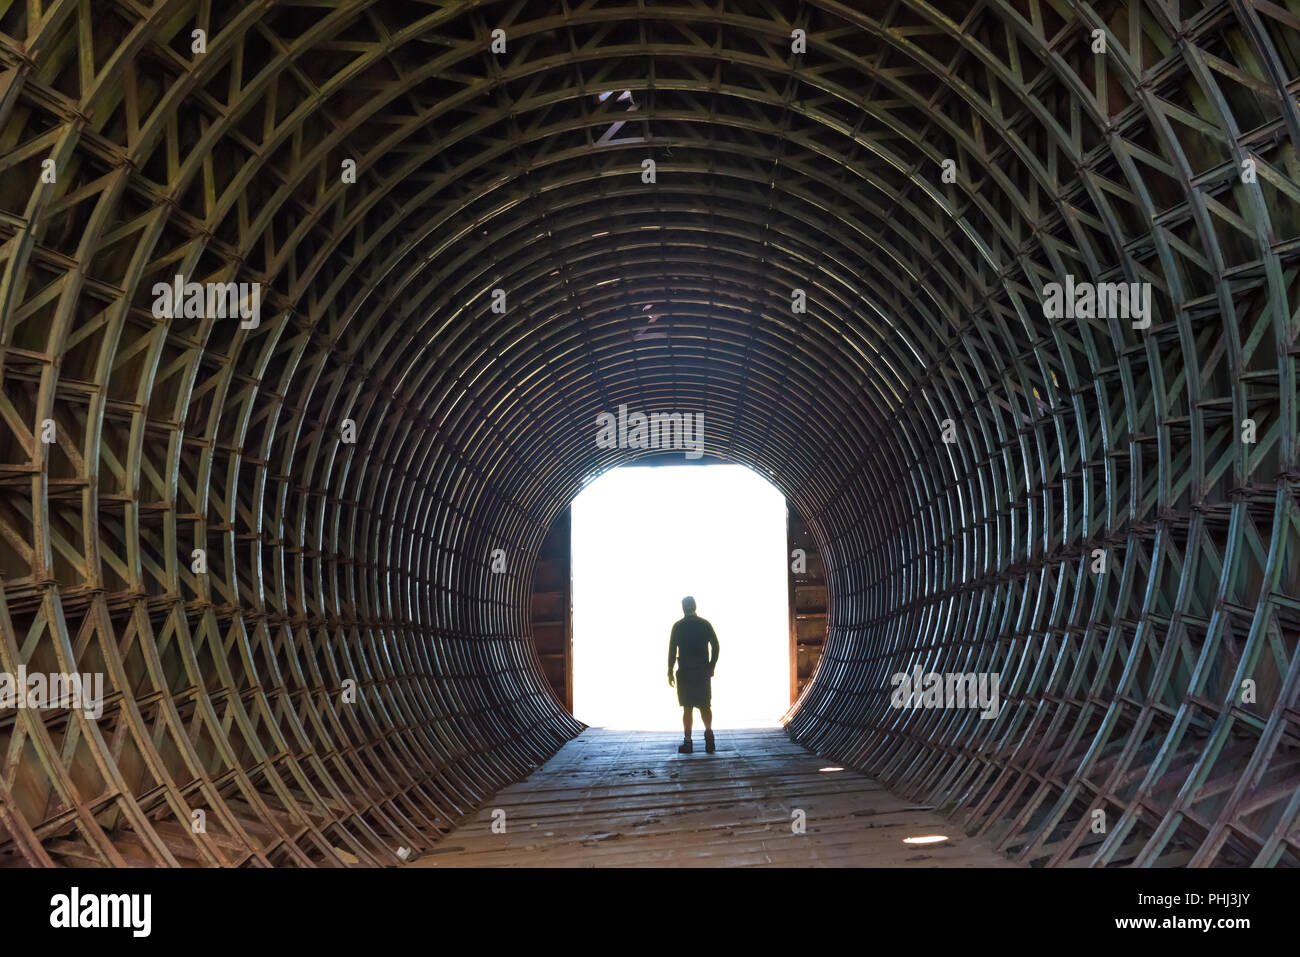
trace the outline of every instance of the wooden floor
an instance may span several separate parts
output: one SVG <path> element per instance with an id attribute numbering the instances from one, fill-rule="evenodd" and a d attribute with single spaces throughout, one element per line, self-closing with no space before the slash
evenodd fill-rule
<path id="1" fill-rule="evenodd" d="M 591 729 L 564 746 L 554 757 L 525 780 L 499 791 L 476 817 L 448 835 L 438 847 L 407 866 L 418 867 L 641 866 L 775 866 L 1010 867 L 1010 862 L 930 810 L 914 807 L 855 771 L 821 772 L 829 763 L 790 741 L 780 728 L 718 731 L 718 753 L 704 754 L 701 731 L 696 730 L 694 755 L 676 754 L 681 734 Z M 947 843 L 925 846 L 903 845 L 903 837 L 948 834 Z M 806 814 L 806 833 L 792 833 L 795 809 Z M 504 811 L 505 833 L 492 833 L 493 811 Z"/>

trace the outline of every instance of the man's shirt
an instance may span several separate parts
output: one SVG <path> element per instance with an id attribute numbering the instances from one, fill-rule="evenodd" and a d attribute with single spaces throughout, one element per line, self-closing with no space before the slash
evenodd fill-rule
<path id="1" fill-rule="evenodd" d="M 674 624 L 671 631 L 668 664 L 670 674 L 676 662 L 683 671 L 712 671 L 717 661 L 719 653 L 719 643 L 713 628 L 708 621 L 696 615 L 688 615 Z"/>

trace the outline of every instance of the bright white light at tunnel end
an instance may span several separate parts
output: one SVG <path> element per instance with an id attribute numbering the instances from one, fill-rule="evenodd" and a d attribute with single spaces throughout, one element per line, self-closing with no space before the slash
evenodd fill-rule
<path id="1" fill-rule="evenodd" d="M 908 837 L 903 839 L 902 843 L 910 845 L 927 845 L 941 843 L 950 839 L 947 835 L 931 834 L 933 835 L 927 835 Z"/>
<path id="2" fill-rule="evenodd" d="M 694 595 L 700 616 L 713 623 L 722 648 L 712 688 L 714 725 L 718 730 L 776 726 L 789 704 L 789 616 L 786 547 L 787 506 L 783 494 L 759 472 L 734 463 L 669 464 L 612 468 L 587 477 L 572 504 L 573 702 L 575 716 L 590 726 L 682 732 L 677 690 L 664 679 L 670 627 L 681 617 L 681 597 Z M 697 716 L 693 732 L 698 751 L 703 731 Z"/>

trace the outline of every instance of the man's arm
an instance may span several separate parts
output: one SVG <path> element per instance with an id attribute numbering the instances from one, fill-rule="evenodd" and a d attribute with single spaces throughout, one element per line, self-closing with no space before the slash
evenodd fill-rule
<path id="1" fill-rule="evenodd" d="M 709 624 L 709 633 L 708 640 L 710 651 L 710 657 L 709 661 L 710 671 L 712 677 L 719 655 L 719 642 L 711 624 Z"/>
<path id="2" fill-rule="evenodd" d="M 674 625 L 670 637 L 667 668 L 668 672 L 668 679 L 670 686 L 674 684 L 673 668 L 678 654 L 678 634 L 676 625 Z"/>

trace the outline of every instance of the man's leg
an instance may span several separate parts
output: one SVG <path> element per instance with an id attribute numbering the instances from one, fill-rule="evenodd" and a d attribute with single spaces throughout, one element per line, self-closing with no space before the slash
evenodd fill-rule
<path id="1" fill-rule="evenodd" d="M 691 740 L 692 720 L 692 708 L 683 706 L 683 716 L 684 738 L 682 745 L 679 746 L 678 752 L 688 754 L 693 752 L 693 748 Z"/>
<path id="2" fill-rule="evenodd" d="M 707 753 L 715 753 L 716 745 L 711 725 L 712 719 L 711 707 L 702 707 L 700 710 L 702 719 L 705 726 L 705 744 Z"/>

